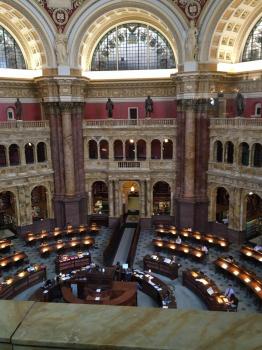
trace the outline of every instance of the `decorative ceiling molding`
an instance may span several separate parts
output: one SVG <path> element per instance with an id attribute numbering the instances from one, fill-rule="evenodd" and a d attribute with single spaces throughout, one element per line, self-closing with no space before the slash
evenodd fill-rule
<path id="1" fill-rule="evenodd" d="M 183 12 L 188 19 L 189 20 L 194 20 L 196 23 L 198 19 L 207 1 L 208 0 L 169 0 L 172 4 L 177 5 Z"/>
<path id="2" fill-rule="evenodd" d="M 34 0 L 45 9 L 52 19 L 59 32 L 63 32 L 69 20 L 74 13 L 86 0 Z"/>

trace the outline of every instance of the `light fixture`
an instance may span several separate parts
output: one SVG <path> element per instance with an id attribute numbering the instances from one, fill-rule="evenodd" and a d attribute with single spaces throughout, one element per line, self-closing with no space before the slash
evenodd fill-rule
<path id="1" fill-rule="evenodd" d="M 253 192 L 249 192 L 250 197 L 252 194 L 253 196 Z"/>
<path id="2" fill-rule="evenodd" d="M 134 143 L 134 140 L 132 139 L 129 140 L 130 143 Z"/>
<path id="3" fill-rule="evenodd" d="M 165 143 L 168 143 L 169 140 L 166 138 L 164 140 Z"/>
<path id="4" fill-rule="evenodd" d="M 135 188 L 133 184 L 130 189 L 130 192 L 132 192 L 132 194 L 135 190 Z"/>
<path id="5" fill-rule="evenodd" d="M 32 146 L 32 143 L 30 142 L 27 144 L 30 146 Z"/>

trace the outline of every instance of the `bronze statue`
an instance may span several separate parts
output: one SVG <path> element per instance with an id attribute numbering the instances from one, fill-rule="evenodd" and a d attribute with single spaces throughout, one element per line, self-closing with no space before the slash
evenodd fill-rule
<path id="1" fill-rule="evenodd" d="M 235 100 L 236 106 L 237 116 L 242 116 L 244 111 L 244 97 L 238 90 L 237 95 Z"/>
<path id="2" fill-rule="evenodd" d="M 18 97 L 17 100 L 15 103 L 15 116 L 16 120 L 21 120 L 22 112 L 22 104 L 20 100 L 19 99 Z"/>
<path id="3" fill-rule="evenodd" d="M 108 100 L 106 104 L 106 109 L 108 114 L 108 118 L 112 118 L 113 116 L 113 111 L 114 105 L 111 99 L 109 97 Z"/>
<path id="4" fill-rule="evenodd" d="M 146 117 L 150 118 L 151 116 L 152 111 L 153 113 L 153 101 L 151 97 L 149 95 L 145 101 L 145 113 L 146 113 L 145 117 L 148 118 Z"/>

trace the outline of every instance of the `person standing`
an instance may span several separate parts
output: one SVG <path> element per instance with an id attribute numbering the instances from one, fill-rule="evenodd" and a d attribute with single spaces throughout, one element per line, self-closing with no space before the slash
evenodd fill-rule
<path id="1" fill-rule="evenodd" d="M 108 114 L 108 118 L 112 118 L 113 116 L 113 111 L 114 105 L 111 99 L 112 98 L 108 98 L 108 100 L 106 104 L 106 109 Z"/>
<path id="2" fill-rule="evenodd" d="M 146 118 L 150 118 L 151 116 L 152 111 L 153 113 L 153 101 L 151 97 L 149 95 L 145 101 L 145 116 Z"/>

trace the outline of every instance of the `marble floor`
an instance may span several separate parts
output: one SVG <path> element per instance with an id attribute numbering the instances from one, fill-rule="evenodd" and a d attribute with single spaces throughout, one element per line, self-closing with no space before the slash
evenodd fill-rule
<path id="1" fill-rule="evenodd" d="M 216 271 L 213 262 L 217 257 L 230 254 L 245 268 L 254 272 L 261 278 L 262 276 L 262 269 L 254 263 L 247 261 L 240 260 L 239 246 L 232 244 L 230 247 L 230 253 L 224 253 L 214 248 L 209 248 L 209 255 L 207 261 L 200 263 L 185 257 L 178 257 L 178 261 L 181 265 L 178 279 L 173 281 L 164 276 L 156 275 L 166 283 L 173 289 L 179 309 L 207 309 L 198 297 L 187 288 L 182 285 L 182 270 L 189 268 L 195 268 L 199 269 L 212 279 L 213 279 L 221 291 L 225 291 L 228 283 L 232 283 L 235 293 L 239 300 L 238 312 L 258 312 L 258 306 L 255 297 L 248 290 L 245 286 L 241 286 L 237 280 L 228 280 L 223 274 Z M 51 279 L 55 276 L 55 268 L 54 261 L 57 253 L 52 253 L 48 258 L 41 258 L 36 245 L 31 247 L 26 245 L 22 238 L 17 237 L 13 239 L 15 251 L 23 250 L 28 255 L 30 263 L 41 263 L 47 265 L 47 277 Z M 144 255 L 153 253 L 154 249 L 152 242 L 154 235 L 153 228 L 146 230 L 142 230 L 139 239 L 133 267 L 137 269 L 143 269 L 143 259 Z M 95 244 L 90 250 L 93 262 L 101 266 L 103 265 L 103 252 L 109 241 L 111 233 L 110 228 L 102 227 L 98 235 L 94 236 L 95 240 Z M 138 296 L 138 306 L 144 306 L 157 307 L 154 301 L 146 295 L 139 291 Z M 35 290 L 39 286 L 35 286 L 16 297 L 17 300 L 27 300 L 29 296 L 33 294 Z M 16 273 L 17 268 L 12 268 L 2 274 L 6 276 Z M 171 255 L 162 251 L 160 255 L 169 256 Z M 197 244 L 191 243 L 192 245 L 197 246 Z M 9 253 L 3 254 L 8 255 Z"/>

